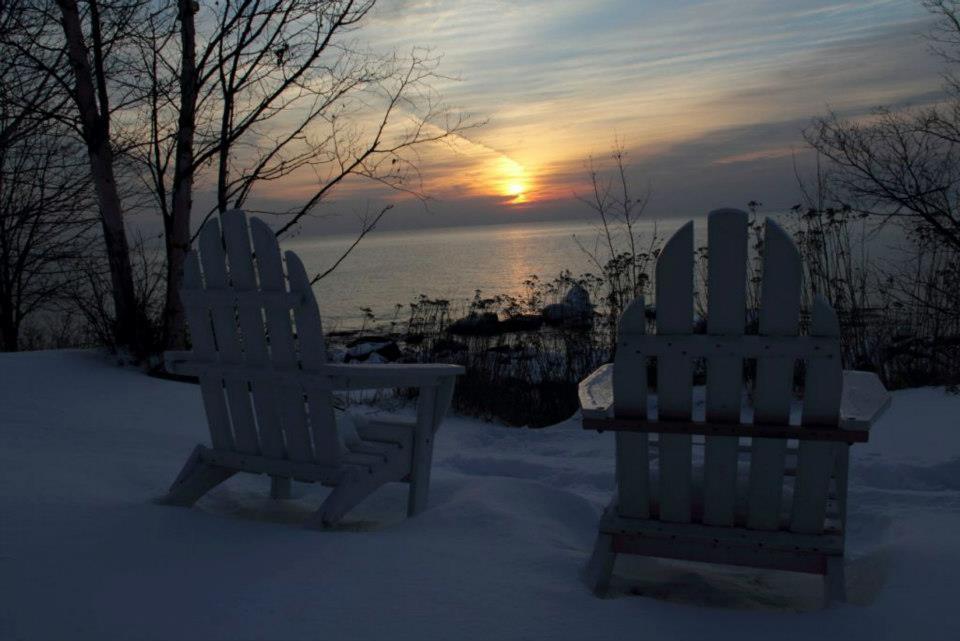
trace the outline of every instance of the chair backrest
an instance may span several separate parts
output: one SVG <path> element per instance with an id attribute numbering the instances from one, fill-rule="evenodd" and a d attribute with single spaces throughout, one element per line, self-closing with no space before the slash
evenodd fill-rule
<path id="1" fill-rule="evenodd" d="M 818 295 L 812 306 L 809 336 L 799 336 L 801 305 L 801 258 L 790 236 L 770 218 L 765 222 L 758 336 L 744 336 L 747 316 L 748 216 L 740 210 L 717 210 L 708 215 L 707 334 L 694 335 L 694 237 L 692 221 L 680 228 L 665 245 L 656 264 L 656 334 L 646 335 L 645 301 L 637 298 L 623 314 L 614 371 L 614 411 L 618 417 L 654 419 L 648 412 L 647 360 L 656 358 L 657 420 L 777 426 L 790 424 L 796 360 L 806 361 L 801 424 L 821 427 L 838 425 L 842 383 L 838 318 L 828 302 Z M 806 441 L 791 449 L 784 438 L 753 438 L 749 447 L 736 436 L 706 436 L 703 459 L 693 459 L 690 434 L 659 434 L 659 477 L 650 477 L 652 466 L 647 432 L 618 435 L 618 469 L 621 515 L 675 522 L 701 522 L 707 525 L 817 533 L 824 531 L 829 484 L 840 444 Z M 693 367 L 696 357 L 706 359 L 705 409 L 703 418 L 694 415 Z M 744 361 L 756 359 L 755 386 L 751 393 L 744 386 Z M 749 465 L 749 474 L 738 484 L 739 464 Z"/>
<path id="2" fill-rule="evenodd" d="M 326 362 L 325 344 L 317 304 L 302 262 L 292 251 L 285 252 L 286 274 L 275 234 L 263 221 L 252 217 L 248 222 L 243 210 L 232 210 L 208 221 L 199 232 L 198 248 L 190 251 L 186 258 L 182 296 L 191 333 L 193 353 L 198 362 L 210 363 L 199 377 L 213 448 L 302 462 L 336 464 L 342 449 L 336 429 L 331 393 L 324 389 L 304 389 L 301 373 L 317 369 Z"/>

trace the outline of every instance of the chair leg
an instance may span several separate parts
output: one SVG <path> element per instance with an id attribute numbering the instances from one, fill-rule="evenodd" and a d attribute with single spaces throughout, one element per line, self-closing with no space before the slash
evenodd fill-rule
<path id="1" fill-rule="evenodd" d="M 309 521 L 308 528 L 323 529 L 335 524 L 353 508 L 390 479 L 384 479 L 381 475 L 362 472 L 347 477 L 335 487 Z"/>
<path id="2" fill-rule="evenodd" d="M 271 476 L 270 499 L 276 499 L 283 500 L 292 498 L 292 483 L 290 478 L 274 476 Z"/>
<path id="3" fill-rule="evenodd" d="M 167 494 L 157 501 L 162 504 L 188 507 L 193 505 L 196 501 L 209 491 L 235 474 L 236 470 L 212 465 L 202 460 L 201 454 L 206 448 L 199 444 L 190 456 L 176 479 L 169 489 Z"/>
<path id="4" fill-rule="evenodd" d="M 617 554 L 613 550 L 613 538 L 610 534 L 598 533 L 592 554 L 585 570 L 585 578 L 588 586 L 595 596 L 602 597 L 607 593 Z"/>
<path id="5" fill-rule="evenodd" d="M 837 603 L 843 603 L 847 601 L 844 562 L 844 558 L 841 556 L 832 556 L 827 558 L 827 570 L 824 576 L 824 585 L 825 607 L 829 607 Z"/>
<path id="6" fill-rule="evenodd" d="M 420 395 L 417 411 L 417 420 L 414 435 L 408 503 L 408 516 L 412 517 L 426 509 L 428 502 L 428 497 L 432 460 L 434 434 L 443 412 L 438 412 L 438 392 L 436 387 L 425 387 L 420 389 Z"/>

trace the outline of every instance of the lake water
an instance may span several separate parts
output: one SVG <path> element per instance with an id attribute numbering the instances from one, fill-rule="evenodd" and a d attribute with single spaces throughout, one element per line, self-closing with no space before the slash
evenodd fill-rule
<path id="1" fill-rule="evenodd" d="M 523 282 L 533 273 L 548 281 L 566 269 L 575 274 L 597 270 L 576 243 L 574 236 L 591 249 L 598 235 L 594 224 L 579 224 L 566 222 L 505 225 L 382 233 L 375 232 L 367 236 L 337 269 L 314 286 L 325 325 L 328 329 L 356 327 L 362 322 L 361 308 L 370 308 L 378 319 L 391 319 L 395 313 L 394 305 L 415 302 L 420 295 L 450 300 L 452 304 L 466 303 L 478 288 L 486 295 L 524 293 Z M 311 276 L 327 269 L 354 240 L 349 237 L 330 237 L 321 239 L 299 239 L 284 243 L 282 248 L 297 251 Z M 656 224 L 660 236 L 669 236 L 684 220 L 667 220 Z M 698 243 L 707 228 L 698 224 Z M 653 224 L 640 228 L 645 234 L 653 231 Z M 404 319 L 409 310 L 406 306 L 399 316 Z"/>
<path id="2" fill-rule="evenodd" d="M 327 330 L 357 328 L 363 321 L 362 308 L 371 308 L 378 321 L 391 320 L 397 312 L 394 305 L 401 304 L 399 319 L 408 318 L 410 304 L 422 295 L 450 300 L 454 313 L 467 304 L 479 288 L 485 297 L 500 294 L 521 295 L 525 293 L 523 282 L 533 274 L 548 282 L 567 269 L 575 275 L 598 271 L 576 241 L 593 250 L 599 237 L 597 227 L 592 223 L 556 222 L 375 233 L 368 235 L 336 270 L 314 286 Z M 283 249 L 292 249 L 298 253 L 311 276 L 326 270 L 355 239 L 348 236 L 333 236 L 325 238 L 296 239 L 282 244 Z M 902 231 L 892 226 L 872 234 L 865 247 L 874 258 L 896 256 L 891 249 L 903 243 Z M 640 224 L 635 229 L 647 241 L 655 231 L 663 242 L 687 220 L 675 218 Z M 706 246 L 707 224 L 704 216 L 695 219 L 695 247 Z M 790 227 L 789 214 L 772 214 Z"/>

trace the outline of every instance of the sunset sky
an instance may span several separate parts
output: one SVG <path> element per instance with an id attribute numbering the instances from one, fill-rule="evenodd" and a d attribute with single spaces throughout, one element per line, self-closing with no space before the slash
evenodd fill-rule
<path id="1" fill-rule="evenodd" d="M 430 47 L 443 55 L 441 72 L 459 78 L 436 86 L 448 103 L 490 121 L 449 146 L 426 152 L 422 162 L 427 190 L 433 198 L 427 211 L 418 203 L 402 202 L 384 227 L 436 226 L 566 218 L 585 214 L 573 194 L 584 191 L 587 158 L 606 159 L 616 138 L 626 147 L 634 186 L 652 188 L 651 216 L 694 216 L 717 206 L 741 206 L 754 198 L 770 209 L 785 208 L 798 200 L 793 173 L 793 153 L 803 153 L 802 128 L 829 108 L 855 116 L 879 105 L 920 105 L 939 99 L 941 63 L 929 54 L 924 38 L 931 20 L 918 1 L 886 0 L 857 2 L 736 0 L 654 2 L 633 0 L 383 0 L 357 36 L 379 48 Z M 364 207 L 353 190 L 327 207 L 341 214 Z"/>

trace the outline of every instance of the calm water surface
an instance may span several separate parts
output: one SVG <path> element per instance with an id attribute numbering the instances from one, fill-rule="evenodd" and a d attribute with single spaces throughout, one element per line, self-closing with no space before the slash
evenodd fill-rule
<path id="1" fill-rule="evenodd" d="M 431 298 L 446 298 L 454 304 L 467 302 L 478 288 L 486 294 L 523 294 L 523 281 L 534 273 L 547 281 L 566 269 L 576 274 L 596 270 L 574 240 L 574 236 L 591 248 L 598 233 L 594 225 L 567 222 L 506 225 L 369 234 L 338 268 L 314 286 L 326 327 L 330 329 L 356 326 L 361 320 L 363 307 L 371 308 L 379 320 L 393 318 L 395 305 L 413 303 L 421 293 Z M 300 239 L 282 244 L 283 248 L 297 251 L 311 275 L 322 272 L 340 256 L 354 239 L 342 237 Z M 671 234 L 683 221 L 669 220 L 658 223 L 657 229 L 661 236 Z M 409 308 L 400 311 L 401 319 L 407 316 Z M 642 228 L 649 233 L 652 226 Z"/>
<path id="2" fill-rule="evenodd" d="M 523 281 L 535 274 L 545 281 L 551 280 L 565 269 L 576 275 L 598 271 L 574 239 L 593 249 L 599 232 L 593 223 L 554 223 L 536 223 L 378 233 L 369 234 L 337 269 L 314 286 L 327 330 L 357 328 L 363 320 L 362 308 L 371 308 L 378 321 L 392 320 L 397 303 L 403 305 L 397 318 L 404 319 L 410 314 L 408 305 L 422 295 L 450 300 L 455 313 L 463 310 L 478 288 L 487 296 L 499 294 L 523 295 Z M 297 251 L 311 276 L 326 270 L 355 239 L 347 235 L 324 238 L 299 239 L 282 243 L 283 248 Z M 863 246 L 872 257 L 890 259 L 897 255 L 894 248 L 902 244 L 902 231 L 892 226 L 868 237 Z M 675 218 L 640 224 L 636 228 L 646 243 L 655 231 L 663 242 L 687 220 Z M 706 216 L 695 218 L 695 247 L 707 245 Z M 774 217 L 791 228 L 788 214 L 775 212 Z"/>

